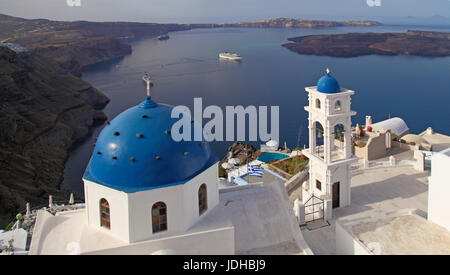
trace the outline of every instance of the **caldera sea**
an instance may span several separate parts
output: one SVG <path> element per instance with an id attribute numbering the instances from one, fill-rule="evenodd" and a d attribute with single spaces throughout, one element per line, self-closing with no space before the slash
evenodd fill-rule
<path id="1" fill-rule="evenodd" d="M 378 26 L 374 27 L 346 27 L 327 29 L 289 29 L 235 28 L 199 29 L 170 33 L 170 40 L 161 41 L 151 38 L 124 42 L 132 45 L 133 53 L 121 59 L 92 66 L 84 72 L 83 78 L 109 97 L 111 101 L 104 110 L 109 119 L 144 100 L 147 91 L 141 78 L 145 71 L 150 72 L 155 84 L 152 88 L 152 97 L 155 101 L 175 105 L 186 105 L 193 111 L 193 97 L 202 97 L 204 106 L 217 105 L 225 110 L 225 106 L 280 106 L 280 143 L 292 148 L 308 144 L 307 114 L 303 107 L 307 104 L 307 94 L 303 88 L 307 86 L 314 86 L 328 66 L 341 86 L 356 91 L 352 99 L 352 109 L 358 113 L 353 119 L 353 124 L 363 124 L 366 115 L 371 115 L 374 122 L 397 116 L 404 119 L 413 133 L 418 133 L 430 126 L 440 133 L 450 134 L 450 57 L 440 58 L 431 58 L 411 56 L 364 56 L 352 58 L 339 58 L 320 56 L 302 55 L 292 52 L 281 46 L 288 38 L 302 35 L 359 32 L 404 32 L 408 30 L 408 26 Z M 103 126 L 92 129 L 92 135 L 74 150 L 67 161 L 62 188 L 82 196 L 83 190 L 82 176 L 90 158 L 95 140 Z M 244 58 L 241 63 L 219 61 L 218 54 L 224 51 L 238 52 Z M 231 142 L 211 142 L 212 149 L 218 157 L 222 158 Z M 450 31 L 450 27 L 441 28 L 436 31 Z M 262 142 L 251 142 L 258 147 Z M 421 30 L 433 30 L 428 27 Z"/>

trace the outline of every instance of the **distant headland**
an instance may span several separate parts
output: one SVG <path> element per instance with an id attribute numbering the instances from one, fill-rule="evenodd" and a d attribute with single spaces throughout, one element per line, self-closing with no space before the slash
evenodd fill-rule
<path id="1" fill-rule="evenodd" d="M 309 20 L 286 18 L 277 18 L 273 19 L 266 19 L 258 21 L 250 22 L 242 22 L 230 24 L 194 24 L 188 25 L 194 28 L 203 27 L 234 27 L 257 28 L 326 28 L 348 26 L 373 26 L 382 25 L 382 23 L 375 21 L 366 20 L 360 21 L 337 21 L 315 20 Z"/>
<path id="2" fill-rule="evenodd" d="M 406 33 L 354 33 L 330 35 L 312 35 L 300 37 L 290 38 L 291 43 L 287 43 L 282 45 L 290 50 L 300 54 L 315 55 L 338 57 L 354 57 L 373 54 L 380 55 L 410 55 L 432 57 L 439 57 L 450 56 L 450 33 L 411 30 Z"/>

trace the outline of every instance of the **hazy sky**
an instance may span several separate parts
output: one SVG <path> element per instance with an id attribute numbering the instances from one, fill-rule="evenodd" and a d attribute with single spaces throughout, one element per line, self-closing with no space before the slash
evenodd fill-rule
<path id="1" fill-rule="evenodd" d="M 197 22 L 226 22 L 250 19 L 281 17 L 310 18 L 318 19 L 367 18 L 374 18 L 384 16 L 414 16 L 427 17 L 437 15 L 450 17 L 450 0 L 0 0 L 0 13 L 28 18 L 46 18 L 60 20 L 120 21 L 165 22 L 172 21 L 177 23 L 184 22 L 188 23 Z M 81 2 L 81 7 L 69 7 L 66 1 Z M 375 2 L 380 1 L 382 5 L 370 7 L 367 2 Z"/>

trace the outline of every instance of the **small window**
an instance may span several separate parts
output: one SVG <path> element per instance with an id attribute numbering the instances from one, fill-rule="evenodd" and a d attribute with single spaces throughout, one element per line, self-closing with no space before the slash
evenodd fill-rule
<path id="1" fill-rule="evenodd" d="M 318 99 L 316 99 L 316 108 L 319 109 L 321 108 L 321 101 Z"/>
<path id="2" fill-rule="evenodd" d="M 316 188 L 319 190 L 321 190 L 321 182 L 318 180 L 316 180 Z"/>
<path id="3" fill-rule="evenodd" d="M 152 225 L 153 233 L 155 233 L 167 230 L 167 208 L 165 203 L 161 202 L 156 202 L 152 207 Z"/>
<path id="4" fill-rule="evenodd" d="M 107 229 L 109 229 L 111 228 L 110 221 L 110 209 L 109 204 L 107 200 L 102 198 L 100 201 L 100 213 L 101 227 L 103 227 Z"/>
<path id="5" fill-rule="evenodd" d="M 207 210 L 207 188 L 206 184 L 202 184 L 199 189 L 198 193 L 199 211 L 199 216 Z"/>
<path id="6" fill-rule="evenodd" d="M 335 104 L 335 111 L 341 111 L 342 109 L 341 101 L 339 100 L 337 100 Z"/>

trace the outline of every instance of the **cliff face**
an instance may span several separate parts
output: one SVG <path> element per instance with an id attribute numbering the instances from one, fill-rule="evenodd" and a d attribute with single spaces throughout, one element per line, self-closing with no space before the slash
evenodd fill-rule
<path id="1" fill-rule="evenodd" d="M 41 60 L 47 64 L 57 69 L 59 73 L 69 73 L 80 77 L 84 67 L 112 59 L 122 57 L 131 53 L 132 51 L 131 46 L 121 43 L 116 39 L 112 37 L 100 37 L 80 41 L 63 46 L 53 46 L 35 48 L 32 52 L 35 61 Z"/>
<path id="2" fill-rule="evenodd" d="M 5 47 L 0 47 L 0 228 L 10 221 L 18 211 L 24 208 L 27 201 L 35 205 L 45 203 L 49 194 L 55 195 L 55 199 L 68 196 L 59 189 L 68 150 L 73 144 L 87 135 L 89 127 L 95 123 L 106 119 L 104 114 L 97 109 L 103 108 L 110 100 L 87 83 L 73 76 L 59 74 L 41 60 L 36 61 L 29 57 L 20 56 Z"/>
<path id="3" fill-rule="evenodd" d="M 171 24 L 142 23 L 122 22 L 96 22 L 78 21 L 70 22 L 43 20 L 39 19 L 35 20 L 30 20 L 2 15 L 0 13 L 0 38 L 7 38 L 7 41 L 13 43 L 20 45 L 31 51 L 35 61 L 42 58 L 42 61 L 55 68 L 62 73 L 70 73 L 79 76 L 83 68 L 90 65 L 120 57 L 130 54 L 132 50 L 131 46 L 121 43 L 117 38 L 139 38 L 147 36 L 155 36 L 172 31 L 178 31 L 190 29 L 187 25 Z"/>

